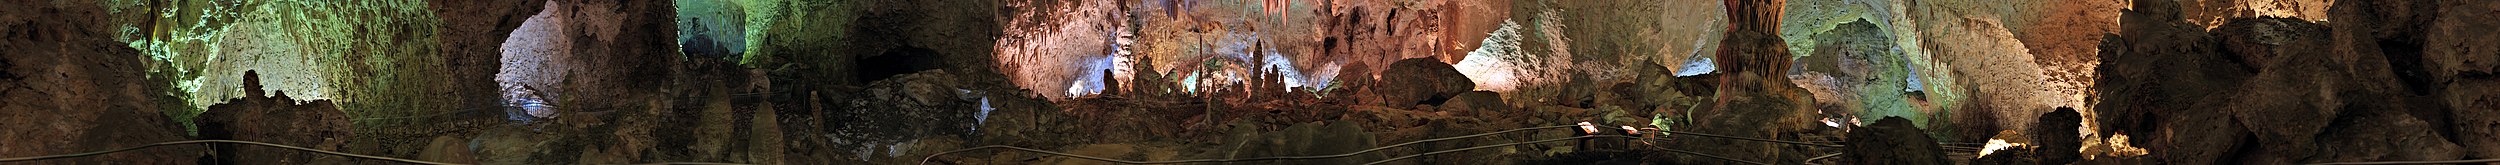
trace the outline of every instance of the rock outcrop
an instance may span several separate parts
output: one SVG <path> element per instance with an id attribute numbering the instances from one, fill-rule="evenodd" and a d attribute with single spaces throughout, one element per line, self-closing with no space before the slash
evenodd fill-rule
<path id="1" fill-rule="evenodd" d="M 2475 138 L 2451 138 L 2444 134 L 2447 113 L 2456 113 L 2455 137 L 2471 137 L 2473 112 L 2439 104 L 2440 94 L 2475 93 L 2446 90 L 2436 82 L 2470 82 L 2438 79 L 2470 74 L 2440 74 L 2431 63 L 2476 60 L 2436 59 L 2442 55 L 2474 54 L 2465 52 L 2425 51 L 2421 45 L 2426 37 L 2411 29 L 2422 29 L 2424 17 L 2451 19 L 2450 15 L 2420 15 L 2420 2 L 2353 2 L 2337 6 L 2336 20 L 2355 20 L 2324 25 L 2299 19 L 2277 18 L 2238 18 L 2227 20 L 2209 34 L 2179 19 L 2176 4 L 2159 1 L 2139 4 L 2124 16 L 2127 27 L 2103 45 L 2099 114 L 2104 134 L 2137 134 L 2140 138 L 2135 143 L 2150 147 L 2163 162 L 2182 164 L 2232 163 L 2273 164 L 2406 160 L 2449 160 L 2467 158 Z M 2445 47 L 2472 49 L 2470 45 Z"/>
<path id="2" fill-rule="evenodd" d="M 230 99 L 226 103 L 212 106 L 198 118 L 200 124 L 199 133 L 202 139 L 236 140 L 262 142 L 324 150 L 338 151 L 344 148 L 352 135 L 348 116 L 329 100 L 296 100 L 287 96 L 283 91 L 264 93 L 256 73 L 247 71 L 243 78 L 248 95 L 244 98 Z M 217 152 L 217 162 L 227 164 L 315 164 L 316 156 L 327 156 L 316 153 L 264 146 L 236 144 L 220 144 L 212 146 Z"/>
<path id="3" fill-rule="evenodd" d="M 2454 116 L 2454 138 L 2468 149 L 2475 158 L 2500 158 L 2500 138 L 2467 138 L 2472 137 L 2500 137 L 2500 42 L 2491 41 L 2500 37 L 2500 33 L 2490 29 L 2500 26 L 2500 17 L 2491 13 L 2500 12 L 2500 2 L 2484 1 L 2439 1 L 2439 17 L 2431 22 L 2423 31 L 2427 37 L 2418 63 L 2412 63 L 2432 82 L 2441 84 L 2416 84 L 2438 86 L 2428 96 L 2436 98 L 2450 110 L 2448 116 Z M 2408 59 L 2389 59 L 2399 61 Z M 2421 114 L 2415 116 L 2430 116 Z"/>
<path id="4" fill-rule="evenodd" d="M 2032 159 L 2044 164 L 2065 164 L 2074 162 L 2081 159 L 2080 151 L 2082 144 L 2079 128 L 2084 119 L 2081 113 L 2072 108 L 2062 107 L 2040 116 L 2030 132 L 2030 145 L 2035 146 Z"/>
<path id="5" fill-rule="evenodd" d="M 506 39 L 529 18 L 543 10 L 548 0 L 475 0 L 471 1 L 448 1 L 427 3 L 435 15 L 442 19 L 436 30 L 440 34 L 438 39 L 441 58 L 447 61 L 449 75 L 454 76 L 448 86 L 454 86 L 449 95 L 454 98 L 462 99 L 458 108 L 492 108 L 500 105 L 494 76 L 501 66 L 501 47 Z"/>
<path id="6" fill-rule="evenodd" d="M 31 0 L 6 0 L 0 4 L 0 51 L 0 77 L 0 115 L 0 136 L 0 157 L 22 157 L 80 153 L 189 139 L 181 126 L 160 110 L 186 107 L 176 98 L 165 96 L 169 89 L 164 80 L 147 77 L 148 67 L 143 63 L 148 57 L 120 42 L 114 41 L 107 31 L 104 9 L 89 3 L 59 3 Z M 197 145 L 176 145 L 94 156 L 13 163 L 64 164 L 194 164 L 203 154 Z"/>
<path id="7" fill-rule="evenodd" d="M 1492 115 L 1515 114 L 1512 107 L 1504 102 L 1500 93 L 1485 91 L 1473 91 L 1464 93 L 1453 97 L 1443 104 L 1437 106 L 1440 111 L 1447 112 L 1452 112 L 1456 114 Z"/>
<path id="8" fill-rule="evenodd" d="M 2102 130 L 2098 134 L 2121 134 L 2142 137 L 2130 142 L 2157 151 L 2154 155 L 2169 163 L 2198 164 L 2221 163 L 2248 133 L 2246 128 L 2229 122 L 2232 116 L 2228 111 L 2216 108 L 2223 105 L 2214 101 L 2251 76 L 2252 72 L 2220 53 L 2213 38 L 2200 27 L 2181 21 L 2176 3 L 2165 1 L 2138 2 L 2122 18 L 2122 33 L 2103 40 L 2098 84 L 2095 88 L 2102 100 L 2096 107 Z"/>
<path id="9" fill-rule="evenodd" d="M 1716 100 L 1697 112 L 1691 112 L 1695 126 L 1694 132 L 1746 137 L 1773 138 L 1804 131 L 1815 119 L 1810 111 L 1812 101 L 1809 93 L 1793 84 L 1785 75 L 1791 67 L 1791 54 L 1777 35 L 1778 16 L 1781 11 L 1781 1 L 1771 0 L 1727 0 L 1731 26 L 1714 58 L 1720 72 Z M 1678 142 L 1681 148 L 1701 152 L 1718 154 L 1735 159 L 1762 162 L 1781 160 L 1800 160 L 1810 155 L 1798 154 L 1780 145 L 1724 139 L 1695 139 Z"/>
<path id="10" fill-rule="evenodd" d="M 1943 148 L 1908 120 L 1900 117 L 1885 117 L 1874 122 L 1868 126 L 1851 126 L 1859 127 L 1848 133 L 1847 145 L 1842 149 L 1841 164 L 1898 165 L 1927 164 L 1948 164 L 1953 163 L 1945 156 Z"/>
<path id="11" fill-rule="evenodd" d="M 835 105 L 842 108 L 829 109 L 826 115 L 831 137 L 835 139 L 831 147 L 850 151 L 861 156 L 861 160 L 880 161 L 908 156 L 883 153 L 889 150 L 912 151 L 910 142 L 920 138 L 972 134 L 979 123 L 975 115 L 980 112 L 980 97 L 971 97 L 959 90 L 967 88 L 954 74 L 940 70 L 902 75 L 889 79 L 876 81 L 857 93 L 850 105 Z"/>
<path id="12" fill-rule="evenodd" d="M 1427 58 L 1413 58 L 1398 61 L 1390 64 L 1389 68 L 1381 72 L 1378 81 L 1378 85 L 1371 88 L 1376 97 L 1375 101 L 1367 101 L 1372 104 L 1393 107 L 1404 107 L 1419 104 L 1435 104 L 1474 89 L 1475 85 L 1463 74 L 1446 63 Z"/>
<path id="13" fill-rule="evenodd" d="M 1892 37 L 1867 19 L 1837 25 L 1834 29 L 1813 36 L 1821 48 L 1813 49 L 1815 55 L 1804 57 L 1798 61 L 1805 72 L 1828 76 L 1829 83 L 1818 82 L 1810 84 L 1831 88 L 1833 94 L 1818 93 L 1816 100 L 1818 107 L 1842 107 L 1837 110 L 1824 110 L 1862 114 L 1866 116 L 1895 116 L 1911 118 L 1913 122 L 1921 122 L 1928 114 L 1917 109 L 1909 103 L 1907 78 L 1911 76 L 1907 71 L 1908 60 L 1894 48 Z"/>

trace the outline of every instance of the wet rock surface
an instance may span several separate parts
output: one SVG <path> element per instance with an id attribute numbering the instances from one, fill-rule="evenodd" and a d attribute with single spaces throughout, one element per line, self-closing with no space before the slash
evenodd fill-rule
<path id="1" fill-rule="evenodd" d="M 352 135 L 348 117 L 329 100 L 297 100 L 290 98 L 282 91 L 264 93 L 254 72 L 246 72 L 243 79 L 247 85 L 245 89 L 249 96 L 229 100 L 223 104 L 209 106 L 209 111 L 200 115 L 200 139 L 212 139 L 253 141 L 334 151 L 342 150 Z M 251 164 L 312 164 L 318 154 L 274 147 L 236 144 L 218 144 L 213 147 L 218 153 L 218 163 Z"/>

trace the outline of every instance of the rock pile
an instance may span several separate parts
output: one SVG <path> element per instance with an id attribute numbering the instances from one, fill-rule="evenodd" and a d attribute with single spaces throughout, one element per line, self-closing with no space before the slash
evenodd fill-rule
<path id="1" fill-rule="evenodd" d="M 247 96 L 229 100 L 225 103 L 211 106 L 199 118 L 201 139 L 211 139 L 253 141 L 336 151 L 342 150 L 352 136 L 349 117 L 329 100 L 296 100 L 288 97 L 283 91 L 263 93 L 257 73 L 247 71 L 243 78 Z M 219 153 L 216 159 L 219 163 L 234 164 L 312 164 L 320 154 L 272 147 L 235 144 L 219 144 L 212 147 Z"/>
<path id="2" fill-rule="evenodd" d="M 2492 10 L 2493 2 L 2462 2 L 2400 1 L 2338 2 L 2332 15 L 2337 22 L 2324 24 L 2285 18 L 2234 18 L 2209 32 L 2179 19 L 2178 3 L 2140 2 L 2123 16 L 2123 34 L 2112 36 L 2103 45 L 2098 111 L 2104 134 L 2130 134 L 2140 136 L 2133 143 L 2149 147 L 2160 161 L 2179 164 L 2241 163 L 2262 164 L 2406 160 L 2444 160 L 2499 157 L 2500 148 L 2489 144 L 2484 131 L 2496 129 L 2485 114 L 2493 108 L 2475 106 L 2479 98 L 2489 98 L 2491 90 L 2459 90 L 2455 88 L 2486 88 L 2492 82 L 2487 73 L 2489 53 L 2473 51 L 2500 47 L 2486 42 L 2461 42 L 2495 32 L 2444 29 L 2474 26 L 2489 27 L 2494 18 L 2472 14 L 2433 13 L 2437 11 Z M 2456 33 L 2447 35 L 2429 35 L 2425 33 Z"/>

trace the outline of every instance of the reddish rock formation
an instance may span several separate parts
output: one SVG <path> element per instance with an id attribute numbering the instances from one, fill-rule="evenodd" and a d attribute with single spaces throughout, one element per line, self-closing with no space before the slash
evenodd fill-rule
<path id="1" fill-rule="evenodd" d="M 1454 96 L 1447 102 L 1437 107 L 1443 112 L 1451 112 L 1458 115 L 1488 117 L 1496 117 L 1506 114 L 1518 114 L 1511 105 L 1502 102 L 1500 93 L 1485 91 L 1472 91 Z"/>
<path id="2" fill-rule="evenodd" d="M 1719 78 L 1716 101 L 1700 112 L 1689 112 L 1695 115 L 1696 132 L 1748 137 L 1777 138 L 1790 133 L 1799 132 L 1810 126 L 1813 119 L 1810 112 L 1811 97 L 1804 90 L 1793 85 L 1785 75 L 1791 67 L 1791 54 L 1777 35 L 1777 25 L 1783 1 L 1777 0 L 1729 0 L 1727 4 L 1732 25 L 1716 54 L 1718 71 L 1723 73 Z M 1716 153 L 1736 159 L 1760 162 L 1790 160 L 1802 160 L 1805 155 L 1793 153 L 1781 145 L 1722 139 L 1696 139 L 1682 142 L 1685 147 L 1708 153 Z"/>

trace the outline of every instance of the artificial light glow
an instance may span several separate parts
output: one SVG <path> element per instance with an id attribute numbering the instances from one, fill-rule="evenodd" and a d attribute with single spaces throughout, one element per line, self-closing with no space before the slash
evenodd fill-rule
<path id="1" fill-rule="evenodd" d="M 1684 64 L 1679 68 L 1674 75 L 1679 77 L 1692 76 L 1715 72 L 1715 62 L 1710 58 L 1695 58 Z"/>
<path id="2" fill-rule="evenodd" d="M 2121 134 L 2114 134 L 2105 138 L 2088 138 L 2083 141 L 2084 145 L 2080 152 L 2088 159 L 2095 159 L 2102 156 L 2117 157 L 2141 156 L 2149 153 L 2146 149 L 2134 147 L 2127 144 L 2128 136 Z"/>
<path id="3" fill-rule="evenodd" d="M 1991 154 L 1996 151 L 2008 149 L 2013 147 L 2026 146 L 2028 144 L 2020 143 L 2011 143 L 2006 141 L 2002 139 L 1990 139 L 1985 145 L 1978 155 L 1980 157 L 1984 157 Z"/>
<path id="4" fill-rule="evenodd" d="M 1599 130 L 1598 131 L 1596 126 L 1591 123 L 1587 122 L 1581 122 L 1577 124 L 1581 129 L 1582 129 L 1584 133 L 1591 134 L 1597 134 Z"/>
<path id="5" fill-rule="evenodd" d="M 1077 80 L 1072 82 L 1068 89 L 1065 91 L 1068 96 L 1072 98 L 1087 95 L 1093 90 L 1086 89 L 1084 84 L 1087 84 L 1085 80 Z"/>
<path id="6" fill-rule="evenodd" d="M 1521 36 L 1516 33 L 1524 27 L 1514 22 L 1505 20 L 1498 30 L 1493 31 L 1480 43 L 1481 47 L 1467 53 L 1467 57 L 1452 66 L 1473 82 L 1477 90 L 1502 91 L 1511 91 L 1517 88 L 1516 83 L 1520 81 L 1515 72 L 1520 66 L 1512 61 L 1506 61 L 1505 59 L 1517 60 L 1525 52 L 1516 46 L 1520 41 Z"/>

